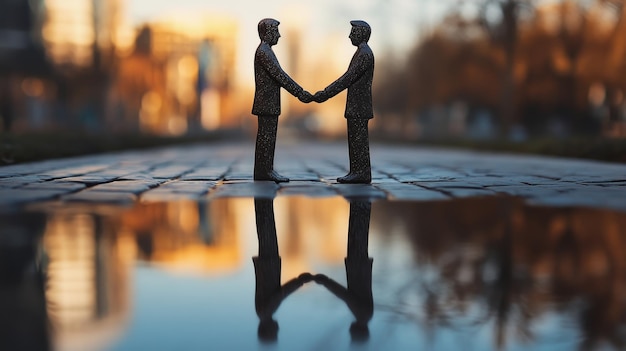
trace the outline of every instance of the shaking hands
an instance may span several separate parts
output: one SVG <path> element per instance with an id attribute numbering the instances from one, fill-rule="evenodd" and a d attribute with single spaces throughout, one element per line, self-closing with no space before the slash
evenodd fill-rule
<path id="1" fill-rule="evenodd" d="M 313 95 L 307 91 L 303 90 L 298 97 L 299 100 L 304 103 L 309 103 L 312 101 L 316 101 L 314 102 L 320 103 L 324 102 L 329 99 L 329 98 L 328 94 L 324 91 L 319 91 L 317 92 Z"/>
<path id="2" fill-rule="evenodd" d="M 313 101 L 316 101 L 317 103 L 321 103 L 326 101 L 329 98 L 327 93 L 326 92 L 322 90 L 315 93 L 315 94 L 313 97 Z"/>
<path id="3" fill-rule="evenodd" d="M 305 90 L 303 90 L 298 97 L 299 100 L 304 103 L 309 103 L 314 100 L 314 96 L 312 94 Z"/>
<path id="4" fill-rule="evenodd" d="M 328 285 L 331 280 L 330 278 L 323 274 L 319 274 L 311 275 L 313 274 L 306 272 L 308 273 L 303 273 L 299 275 L 296 279 L 302 284 L 305 284 L 312 281 L 316 282 L 317 284 L 324 285 Z"/>

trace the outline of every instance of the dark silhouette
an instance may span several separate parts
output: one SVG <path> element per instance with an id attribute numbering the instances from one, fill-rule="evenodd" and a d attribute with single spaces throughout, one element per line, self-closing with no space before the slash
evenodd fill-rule
<path id="1" fill-rule="evenodd" d="M 12 98 L 10 80 L 5 81 L 7 82 L 0 82 L 0 116 L 2 119 L 3 132 L 10 132 L 13 122 L 14 114 L 14 110 Z"/>
<path id="2" fill-rule="evenodd" d="M 6 214 L 0 215 L 0 297 L 0 350 L 48 350 L 52 348 L 50 337 L 50 329 L 45 296 L 45 276 L 38 259 L 39 246 L 45 229 L 45 216 L 41 214 Z"/>
<path id="3" fill-rule="evenodd" d="M 256 51 L 254 61 L 255 83 L 256 87 L 252 111 L 253 114 L 258 116 L 258 128 L 255 152 L 254 180 L 269 180 L 277 182 L 288 182 L 289 179 L 279 174 L 273 169 L 278 119 L 281 112 L 280 99 L 280 88 L 282 87 L 301 101 L 307 103 L 312 101 L 312 95 L 297 84 L 281 67 L 271 47 L 277 43 L 280 36 L 278 29 L 279 21 L 272 19 L 262 19 L 258 25 L 258 31 L 261 42 Z"/>
<path id="4" fill-rule="evenodd" d="M 256 282 L 255 297 L 255 308 L 259 318 L 258 335 L 259 339 L 266 342 L 272 342 L 276 340 L 279 327 L 273 316 L 285 298 L 307 283 L 313 280 L 317 283 L 322 285 L 339 298 L 344 301 L 356 319 L 349 328 L 353 341 L 366 341 L 369 337 L 369 331 L 368 324 L 373 314 L 372 279 L 372 269 L 373 259 L 368 256 L 368 239 L 371 205 L 370 201 L 351 201 L 350 208 L 347 255 L 345 262 L 347 281 L 347 288 L 321 273 L 314 276 L 309 273 L 304 273 L 282 285 L 280 281 L 281 271 L 281 259 L 279 254 L 273 205 L 273 199 L 255 199 L 255 213 L 259 246 L 259 255 L 253 258 Z"/>
<path id="5" fill-rule="evenodd" d="M 276 340 L 279 327 L 277 322 L 272 317 L 284 299 L 303 285 L 314 279 L 310 273 L 304 273 L 282 285 L 280 281 L 281 271 L 281 259 L 279 255 L 273 205 L 273 199 L 255 199 L 255 213 L 259 246 L 259 255 L 253 258 L 256 282 L 255 297 L 255 308 L 259 318 L 258 335 L 260 340 L 268 342 Z"/>
<path id="6" fill-rule="evenodd" d="M 351 21 L 352 28 L 349 37 L 352 43 L 357 49 L 346 72 L 322 91 L 318 91 L 313 98 L 315 102 L 323 102 L 348 88 L 345 115 L 347 120 L 348 140 L 350 164 L 350 171 L 346 176 L 336 179 L 341 183 L 371 183 L 371 171 L 368 134 L 368 121 L 373 118 L 372 97 L 372 84 L 374 68 L 374 57 L 372 51 L 367 43 L 371 33 L 371 27 L 364 21 Z"/>
<path id="7" fill-rule="evenodd" d="M 344 301 L 356 319 L 350 327 L 351 338 L 355 341 L 366 341 L 369 337 L 368 323 L 373 315 L 372 272 L 373 259 L 368 256 L 368 239 L 371 210 L 371 203 L 367 201 L 351 201 L 350 206 L 350 212 L 348 234 L 347 256 L 345 260 L 347 283 L 347 288 L 322 274 L 317 274 L 314 278 L 317 283 L 324 286 L 335 295 Z"/>

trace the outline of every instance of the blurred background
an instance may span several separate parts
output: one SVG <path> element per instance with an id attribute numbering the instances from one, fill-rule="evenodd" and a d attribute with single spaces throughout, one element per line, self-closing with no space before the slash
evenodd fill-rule
<path id="1" fill-rule="evenodd" d="M 565 138 L 577 136 L 620 138 L 626 136 L 626 10 L 623 0 L 367 0 L 298 2 L 283 0 L 262 1 L 157 0 L 0 0 L 0 111 L 2 132 L 14 135 L 36 132 L 181 136 L 233 130 L 252 137 L 256 128 L 256 117 L 250 114 L 254 90 L 253 55 L 259 40 L 255 25 L 265 16 L 279 19 L 282 38 L 274 48 L 284 70 L 311 93 L 324 88 L 346 70 L 354 50 L 348 38 L 351 19 L 364 19 L 374 28 L 370 44 L 377 58 L 374 85 L 375 118 L 370 124 L 371 136 L 399 140 L 435 140 L 440 139 L 525 141 L 535 138 Z M 345 136 L 345 93 L 323 104 L 303 104 L 290 96 L 284 96 L 281 132 L 318 137 Z"/>

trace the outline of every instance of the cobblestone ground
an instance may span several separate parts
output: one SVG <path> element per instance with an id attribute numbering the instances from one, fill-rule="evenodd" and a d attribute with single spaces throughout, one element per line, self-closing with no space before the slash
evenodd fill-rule
<path id="1" fill-rule="evenodd" d="M 254 148 L 252 144 L 223 144 L 168 148 L 148 151 L 137 151 L 40 162 L 20 165 L 0 167 L 0 211 L 11 211 L 35 204 L 63 205 L 77 203 L 131 205 L 137 202 L 157 202 L 186 199 L 207 200 L 223 197 L 271 197 L 285 195 L 364 197 L 395 200 L 434 201 L 465 197 L 506 195 L 522 197 L 532 204 L 555 206 L 581 206 L 605 208 L 626 211 L 626 165 L 567 159 L 483 153 L 450 150 L 372 145 L 373 181 L 371 185 L 355 185 L 337 184 L 336 178 L 345 174 L 348 163 L 347 146 L 343 143 L 308 143 L 281 144 L 277 148 L 275 169 L 292 180 L 288 183 L 254 182 L 252 178 Z"/>

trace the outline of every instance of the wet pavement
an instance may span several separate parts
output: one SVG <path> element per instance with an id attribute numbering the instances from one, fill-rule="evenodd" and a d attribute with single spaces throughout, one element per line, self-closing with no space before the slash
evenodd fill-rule
<path id="1" fill-rule="evenodd" d="M 252 182 L 253 144 L 227 144 L 173 148 L 151 151 L 101 155 L 12 166 L 0 167 L 0 205 L 4 210 L 18 208 L 34 203 L 51 202 L 56 204 L 79 203 L 103 203 L 129 205 L 139 202 L 154 202 L 178 200 L 210 200 L 223 197 L 256 197 L 271 198 L 282 195 L 363 197 L 385 199 L 426 201 L 480 196 L 507 195 L 522 197 L 530 204 L 558 206 L 583 206 L 626 210 L 626 165 L 577 160 L 515 155 L 500 155 L 462 151 L 448 151 L 439 149 L 409 148 L 372 145 L 372 185 L 353 185 L 337 184 L 336 178 L 347 173 L 347 147 L 342 144 L 313 144 L 300 143 L 279 145 L 276 157 L 276 170 L 292 178 L 290 183 Z"/>
<path id="2" fill-rule="evenodd" d="M 256 350 L 364 350 L 618 350 L 626 348 L 626 166 L 597 162 L 372 145 L 373 184 L 369 185 L 338 185 L 334 179 L 346 173 L 347 151 L 344 144 L 293 144 L 278 148 L 276 169 L 293 180 L 288 183 L 252 182 L 253 146 L 223 144 L 84 157 L 0 168 L 0 350 Z"/>

